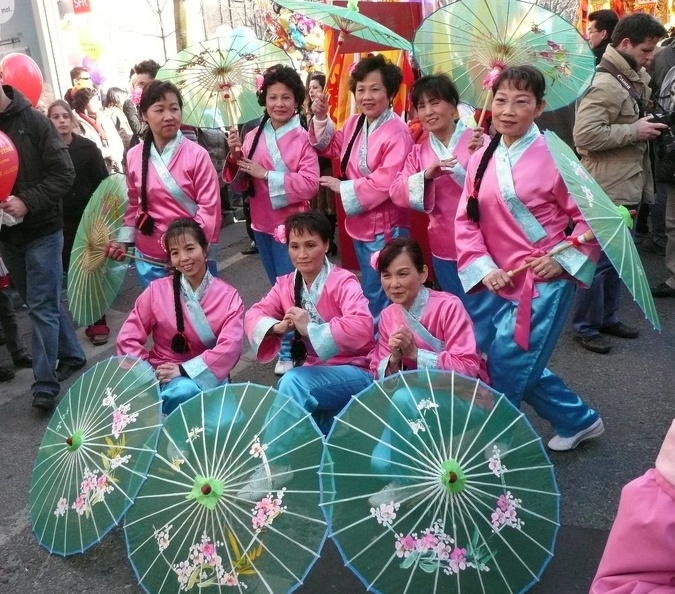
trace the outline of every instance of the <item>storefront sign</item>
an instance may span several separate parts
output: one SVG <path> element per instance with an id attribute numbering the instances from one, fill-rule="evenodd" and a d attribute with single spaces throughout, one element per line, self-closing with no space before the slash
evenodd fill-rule
<path id="1" fill-rule="evenodd" d="M 15 7 L 15 0 L 0 0 L 0 24 L 7 23 L 12 17 L 14 13 Z"/>
<path id="2" fill-rule="evenodd" d="M 91 13 L 91 5 L 90 0 L 73 0 L 73 10 L 75 14 L 87 13 Z"/>

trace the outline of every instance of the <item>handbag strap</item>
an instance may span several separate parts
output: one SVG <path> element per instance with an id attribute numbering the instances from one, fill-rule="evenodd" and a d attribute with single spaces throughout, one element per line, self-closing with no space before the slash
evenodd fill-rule
<path id="1" fill-rule="evenodd" d="M 631 81 L 626 78 L 618 69 L 614 64 L 603 58 L 600 62 L 599 66 L 596 68 L 596 72 L 605 72 L 611 74 L 628 93 L 633 100 L 635 100 L 638 106 L 639 113 L 638 114 L 641 119 L 645 114 L 645 107 L 643 97 L 637 90 Z"/>

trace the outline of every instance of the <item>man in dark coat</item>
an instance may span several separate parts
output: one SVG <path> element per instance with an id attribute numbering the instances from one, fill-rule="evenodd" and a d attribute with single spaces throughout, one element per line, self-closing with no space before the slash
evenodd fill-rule
<path id="1" fill-rule="evenodd" d="M 48 118 L 33 108 L 30 103 L 19 91 L 8 85 L 1 85 L 0 90 L 0 128 L 12 141 L 18 152 L 19 166 L 17 180 L 8 199 L 0 203 L 3 222 L 0 232 L 0 254 L 18 291 L 28 308 L 32 329 L 32 346 L 34 381 L 32 387 L 33 407 L 49 413 L 53 411 L 60 388 L 59 382 L 86 364 L 85 354 L 78 342 L 74 329 L 60 302 L 63 271 L 61 257 L 63 243 L 62 198 L 70 189 L 75 178 L 73 166 L 66 147 Z"/>

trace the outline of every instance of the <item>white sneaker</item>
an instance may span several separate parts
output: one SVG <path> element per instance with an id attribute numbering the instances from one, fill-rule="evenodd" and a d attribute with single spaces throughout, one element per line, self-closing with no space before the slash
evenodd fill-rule
<path id="1" fill-rule="evenodd" d="M 403 485 L 394 481 L 392 481 L 386 485 L 383 489 L 369 497 L 368 502 L 372 507 L 377 508 L 384 504 L 385 505 L 393 503 L 400 503 L 402 499 L 404 499 Z"/>
<path id="2" fill-rule="evenodd" d="M 548 448 L 554 451 L 568 451 L 577 447 L 581 442 L 598 437 L 604 433 L 604 425 L 602 419 L 600 418 L 589 427 L 579 432 L 571 437 L 565 438 L 555 435 L 548 443 Z"/>
<path id="3" fill-rule="evenodd" d="M 294 366 L 293 361 L 289 360 L 278 360 L 275 366 L 274 373 L 278 376 L 283 376 L 287 372 L 291 370 Z"/>
<path id="4" fill-rule="evenodd" d="M 265 469 L 261 464 L 253 473 L 249 482 L 245 485 L 237 492 L 237 496 L 252 502 L 260 500 L 269 493 L 280 489 L 292 481 L 294 474 L 289 466 L 278 466 L 270 465 L 270 471 L 272 475 L 272 480 L 268 479 Z"/>

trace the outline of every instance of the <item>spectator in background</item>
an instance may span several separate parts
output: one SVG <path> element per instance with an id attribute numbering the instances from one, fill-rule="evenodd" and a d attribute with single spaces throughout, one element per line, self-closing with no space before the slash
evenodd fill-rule
<path id="1" fill-rule="evenodd" d="M 62 254 L 63 270 L 67 273 L 69 268 L 71 251 L 80 221 L 91 196 L 98 186 L 108 175 L 106 164 L 96 144 L 83 136 L 73 133 L 74 123 L 74 115 L 69 105 L 64 100 L 57 100 L 49 106 L 48 115 L 62 140 L 66 143 L 76 174 L 75 180 L 70 190 L 63 198 L 64 241 Z M 110 331 L 104 316 L 88 327 L 85 332 L 95 346 L 107 343 Z"/>
<path id="2" fill-rule="evenodd" d="M 80 89 L 85 88 L 93 89 L 94 87 L 90 71 L 83 67 L 75 67 L 70 71 L 70 75 L 72 87 L 66 91 L 64 98 L 72 107 L 72 98 L 75 92 Z"/>
<path id="3" fill-rule="evenodd" d="M 10 355 L 16 368 L 28 368 L 32 367 L 32 358 L 28 352 L 19 334 L 19 330 L 17 318 L 13 302 L 10 280 L 9 275 L 1 258 L 0 260 L 0 345 L 6 345 Z M 8 381 L 14 378 L 15 374 L 13 370 L 5 367 L 0 367 L 0 382 Z"/>
<path id="4" fill-rule="evenodd" d="M 132 132 L 132 136 L 129 147 L 132 147 L 139 143 L 141 137 L 145 130 L 144 122 L 138 110 L 143 89 L 155 79 L 160 67 L 158 63 L 151 59 L 140 62 L 133 67 L 132 74 L 130 78 L 132 83 L 132 96 L 123 103 L 123 111 L 126 116 Z"/>
<path id="5" fill-rule="evenodd" d="M 653 182 L 648 142 L 657 138 L 667 124 L 651 122 L 653 116 L 646 114 L 645 109 L 650 97 L 649 76 L 644 68 L 650 61 L 657 43 L 666 33 L 664 27 L 652 16 L 642 13 L 635 13 L 622 18 L 614 30 L 611 44 L 606 49 L 601 65 L 608 64 L 604 70 L 597 73 L 589 89 L 577 105 L 574 139 L 583 164 L 615 204 L 630 209 L 638 209 L 642 199 L 649 200 L 653 194 Z M 578 288 L 574 301 L 572 323 L 575 340 L 588 350 L 603 354 L 610 352 L 611 344 L 603 334 L 630 339 L 638 338 L 639 329 L 626 326 L 618 317 L 621 293 L 621 279 L 604 252 L 600 256 L 592 284 L 588 289 Z M 624 83 L 629 84 L 633 91 L 627 90 Z"/>
<path id="6" fill-rule="evenodd" d="M 94 142 L 101 152 L 109 172 L 121 172 L 124 153 L 124 146 L 121 138 L 117 132 L 113 123 L 103 111 L 101 101 L 97 92 L 92 89 L 80 89 L 74 93 L 71 106 L 85 137 Z"/>
<path id="7" fill-rule="evenodd" d="M 116 87 L 110 87 L 105 95 L 104 108 L 105 112 L 114 125 L 116 130 L 122 141 L 124 148 L 124 157 L 129 148 L 131 140 L 133 134 L 127 118 L 123 110 L 123 106 L 126 99 L 126 94 L 123 89 Z"/>
<path id="8" fill-rule="evenodd" d="M 18 91 L 7 84 L 0 87 L 0 130 L 10 137 L 18 151 L 20 164 L 18 176 L 10 197 L 0 204 L 6 220 L 8 214 L 18 222 L 11 226 L 4 224 L 0 230 L 0 254 L 19 293 L 27 305 L 32 329 L 32 346 L 34 382 L 32 386 L 33 407 L 48 413 L 53 411 L 60 388 L 59 383 L 86 364 L 85 354 L 79 344 L 73 327 L 60 302 L 63 269 L 60 256 L 63 246 L 62 200 L 74 182 L 75 174 L 66 146 L 61 140 L 49 119 L 33 108 L 28 100 Z"/>
<path id="9" fill-rule="evenodd" d="M 610 43 L 614 29 L 619 21 L 619 16 L 612 10 L 604 9 L 589 13 L 588 20 L 587 37 L 591 48 L 596 58 L 596 65 L 599 64 L 606 50 Z"/>

